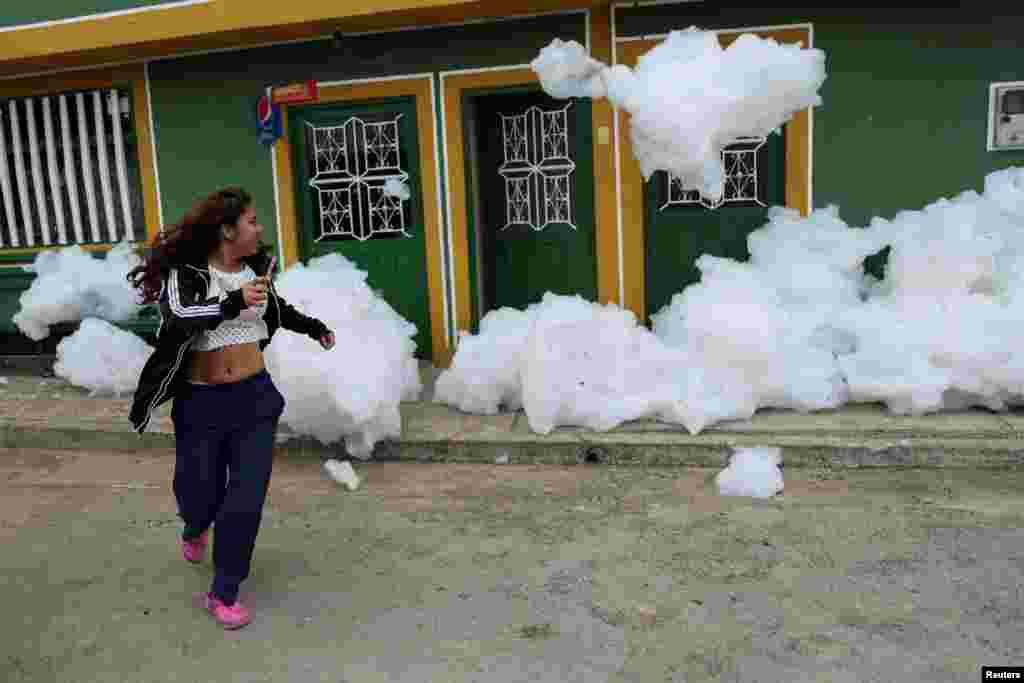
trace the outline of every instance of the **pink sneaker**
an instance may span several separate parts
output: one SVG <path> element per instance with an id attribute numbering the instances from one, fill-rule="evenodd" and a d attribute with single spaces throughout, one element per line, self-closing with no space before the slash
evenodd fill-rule
<path id="1" fill-rule="evenodd" d="M 207 543 L 208 531 L 204 531 L 198 538 L 190 540 L 182 539 L 182 551 L 184 559 L 195 564 L 204 560 Z"/>
<path id="2" fill-rule="evenodd" d="M 237 601 L 233 605 L 227 606 L 220 600 L 211 594 L 207 594 L 206 601 L 206 609 L 223 628 L 229 630 L 241 628 L 250 622 L 250 612 Z"/>

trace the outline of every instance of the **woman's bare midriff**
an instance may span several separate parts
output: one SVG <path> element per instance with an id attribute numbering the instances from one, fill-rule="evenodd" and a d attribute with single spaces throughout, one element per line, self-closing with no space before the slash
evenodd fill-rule
<path id="1" fill-rule="evenodd" d="M 243 344 L 231 345 L 211 351 L 193 351 L 189 369 L 189 381 L 202 384 L 222 384 L 240 381 L 257 374 L 265 368 L 263 356 L 257 342 Z"/>

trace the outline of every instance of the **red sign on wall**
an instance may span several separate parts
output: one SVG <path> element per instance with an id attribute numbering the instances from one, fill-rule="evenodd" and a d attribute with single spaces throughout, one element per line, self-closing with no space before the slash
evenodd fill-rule
<path id="1" fill-rule="evenodd" d="M 271 101 L 275 104 L 295 104 L 315 102 L 319 99 L 318 87 L 316 80 L 311 80 L 307 82 L 276 87 L 271 90 Z"/>

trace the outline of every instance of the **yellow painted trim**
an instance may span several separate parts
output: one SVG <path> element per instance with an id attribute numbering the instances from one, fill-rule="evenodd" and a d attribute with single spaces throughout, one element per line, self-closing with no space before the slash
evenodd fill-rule
<path id="1" fill-rule="evenodd" d="M 143 64 L 133 64 L 118 67 L 62 73 L 62 74 L 15 79 L 0 80 L 0 99 L 30 97 L 76 90 L 85 90 L 106 88 L 114 84 L 134 83 L 140 79 L 144 81 Z"/>
<path id="2" fill-rule="evenodd" d="M 37 97 L 75 91 L 130 86 L 141 180 L 143 196 L 145 228 L 147 239 L 159 232 L 159 202 L 156 179 L 156 161 L 153 155 L 151 120 L 145 86 L 145 67 L 141 63 L 113 68 L 76 72 L 54 76 L 0 81 L 0 100 L 11 98 Z M 33 254 L 46 249 L 56 248 L 61 245 L 48 245 L 39 247 L 0 250 L 2 254 Z M 109 249 L 111 245 L 91 244 L 82 247 L 90 251 L 103 251 Z"/>
<path id="3" fill-rule="evenodd" d="M 640 320 L 646 320 L 646 302 L 645 291 L 646 279 L 645 246 L 644 183 L 639 164 L 635 159 L 629 135 L 627 114 L 618 111 L 621 176 L 621 192 L 623 231 L 623 273 L 626 297 L 625 306 L 634 312 Z M 809 182 L 810 156 L 810 135 L 809 112 L 805 110 L 796 114 L 786 125 L 785 176 L 785 201 L 787 207 L 796 208 L 805 216 L 810 212 Z M 743 33 L 750 33 L 786 44 L 801 43 L 806 47 L 810 45 L 810 31 L 805 28 L 789 28 L 774 30 L 742 31 L 720 31 L 718 35 L 720 43 L 725 48 Z M 657 39 L 619 43 L 617 62 L 634 68 L 639 57 L 661 42 Z"/>
<path id="4" fill-rule="evenodd" d="M 633 154 L 632 146 L 627 134 L 628 117 L 622 110 L 617 110 L 619 137 L 619 163 L 621 179 L 619 198 L 621 205 L 622 227 L 621 235 L 622 243 L 622 278 L 624 286 L 624 299 L 622 306 L 632 311 L 637 317 L 638 321 L 645 321 L 646 296 L 645 289 L 644 193 L 643 180 L 640 166 Z M 619 63 L 623 63 L 620 56 Z"/>
<path id="5" fill-rule="evenodd" d="M 388 11 L 401 11 L 464 3 L 468 0 L 381 0 L 369 3 L 347 3 L 334 0 L 306 0 L 288 3 L 256 2 L 249 0 L 216 0 L 210 3 L 115 16 L 96 18 L 6 32 L 0 50 L 0 61 L 20 59 L 117 46 L 130 42 L 135 44 L 223 32 L 358 16 Z"/>
<path id="6" fill-rule="evenodd" d="M 786 206 L 798 209 L 803 217 L 811 213 L 809 186 L 810 160 L 810 115 L 808 109 L 796 113 L 791 121 L 786 124 L 787 133 L 785 154 L 786 160 L 785 196 Z"/>
<path id="7" fill-rule="evenodd" d="M 20 71 L 66 68 L 119 60 L 156 58 L 191 49 L 241 48 L 261 42 L 326 36 L 335 30 L 354 32 L 434 25 L 469 20 L 586 8 L 596 0 L 371 0 L 367 2 L 340 2 L 336 0 L 305 0 L 287 3 L 246 0 L 215 0 L 209 3 L 114 16 L 86 18 L 66 23 L 28 27 L 3 33 L 0 42 L 0 73 L 11 73 L 7 65 L 24 64 Z"/>
<path id="8" fill-rule="evenodd" d="M 436 171 L 434 125 L 435 112 L 431 86 L 432 77 L 421 77 L 322 87 L 318 104 L 337 102 L 351 102 L 413 96 L 416 102 L 419 151 L 426 253 L 433 361 L 438 367 L 448 367 L 453 353 L 448 345 L 445 333 L 445 316 L 443 274 L 444 265 L 440 248 L 441 232 L 437 199 L 440 188 L 440 179 Z M 274 145 L 278 168 L 277 179 L 281 218 L 281 229 L 286 265 L 298 261 L 299 224 L 295 196 L 296 189 L 291 144 L 287 134 L 287 117 L 283 121 L 286 134 Z M 285 118 L 291 106 L 286 105 L 281 108 Z"/>
<path id="9" fill-rule="evenodd" d="M 296 190 L 291 145 L 288 135 L 289 126 L 288 117 L 288 106 L 281 106 L 281 113 L 283 136 L 274 144 L 274 151 L 277 171 L 278 195 L 279 204 L 278 211 L 280 222 L 278 233 L 280 237 L 283 256 L 283 269 L 293 265 L 299 261 L 299 235 L 297 207 L 295 197 Z"/>
<path id="10" fill-rule="evenodd" d="M 37 247 L 4 249 L 0 250 L 0 255 L 7 256 L 21 256 L 32 257 L 44 251 L 61 249 L 76 245 L 71 244 L 65 245 L 56 244 Z M 101 253 L 109 251 L 118 245 L 109 243 L 99 244 L 98 243 L 77 245 L 87 252 Z M 136 246 L 143 244 L 142 242 L 130 242 L 131 245 Z M 21 267 L 19 265 L 11 267 Z"/>
<path id="11" fill-rule="evenodd" d="M 619 269 L 618 254 L 617 205 L 615 187 L 615 150 L 613 137 L 614 125 L 614 109 L 606 99 L 599 99 L 592 102 L 592 119 L 594 174 L 595 228 L 598 286 L 598 297 L 601 303 L 621 303 L 619 295 Z M 591 53 L 594 58 L 606 64 L 611 62 L 614 47 L 612 39 L 612 9 L 608 4 L 591 10 Z"/>
<path id="12" fill-rule="evenodd" d="M 139 152 L 139 164 L 143 193 L 147 238 L 151 238 L 157 234 L 161 228 L 160 221 L 159 196 L 157 190 L 156 161 L 153 157 L 153 132 L 150 127 L 151 118 L 146 90 L 144 68 L 142 67 L 138 76 L 133 82 L 133 111 L 135 112 L 137 148 Z"/>
<path id="13" fill-rule="evenodd" d="M 445 312 L 444 261 L 441 246 L 443 242 L 439 200 L 442 184 L 437 168 L 436 109 L 433 94 L 433 76 L 418 80 L 416 100 L 422 195 L 422 209 L 424 217 L 428 285 L 430 298 L 433 358 L 437 367 L 449 367 L 453 354 L 453 349 L 449 347 L 446 332 L 447 323 Z"/>
<path id="14" fill-rule="evenodd" d="M 354 33 L 393 30 L 402 28 L 443 26 L 462 23 L 471 20 L 503 19 L 520 16 L 531 16 L 555 12 L 580 11 L 592 8 L 603 3 L 607 4 L 611 0 L 473 0 L 469 2 L 458 2 L 395 13 L 377 12 L 360 16 L 346 17 L 339 25 L 341 30 Z"/>

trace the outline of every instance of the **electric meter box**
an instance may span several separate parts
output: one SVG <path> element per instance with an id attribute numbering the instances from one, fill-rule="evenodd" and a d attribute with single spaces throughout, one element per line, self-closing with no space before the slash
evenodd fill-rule
<path id="1" fill-rule="evenodd" d="M 1024 150 L 1024 81 L 1013 82 L 991 83 L 990 88 L 988 138 L 988 151 Z"/>

